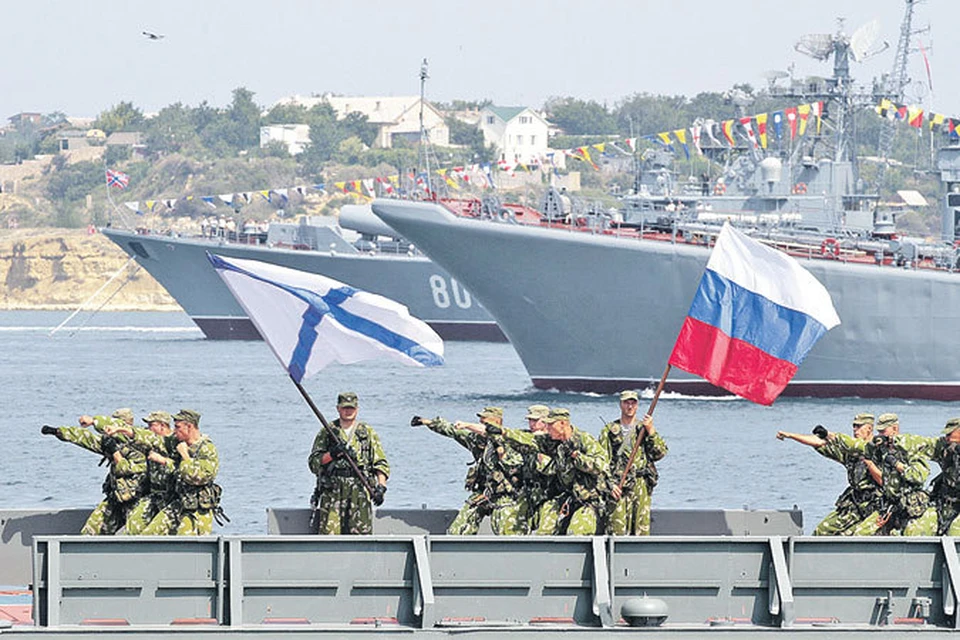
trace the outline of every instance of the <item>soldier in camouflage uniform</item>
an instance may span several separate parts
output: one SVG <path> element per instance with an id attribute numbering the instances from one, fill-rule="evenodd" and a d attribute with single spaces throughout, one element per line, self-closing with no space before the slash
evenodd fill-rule
<path id="1" fill-rule="evenodd" d="M 113 535 L 125 526 L 128 514 L 144 490 L 146 478 L 146 459 L 142 451 L 135 446 L 129 437 L 109 435 L 107 430 L 112 426 L 133 423 L 133 412 L 129 409 L 117 409 L 111 417 L 83 415 L 79 419 L 79 427 L 72 426 L 52 427 L 45 424 L 41 430 L 44 435 L 54 435 L 60 440 L 69 442 L 102 456 L 109 462 L 109 469 L 103 484 L 105 498 L 93 511 L 79 533 L 85 535 Z M 96 433 L 89 430 L 90 425 L 94 427 Z"/>
<path id="2" fill-rule="evenodd" d="M 639 397 L 637 391 L 627 390 L 620 393 L 621 418 L 605 425 L 598 440 L 611 461 L 610 476 L 610 495 L 612 504 L 608 505 L 608 517 L 607 532 L 612 535 L 650 535 L 652 492 L 658 481 L 658 475 L 655 463 L 667 454 L 667 446 L 654 427 L 652 417 L 646 414 L 641 422 L 636 419 Z M 623 487 L 618 486 L 638 437 L 640 442 L 635 459 L 624 480 Z"/>
<path id="3" fill-rule="evenodd" d="M 571 424 L 569 410 L 561 408 L 551 410 L 546 420 L 549 438 L 556 441 L 556 451 L 542 467 L 542 472 L 556 477 L 563 493 L 541 505 L 539 513 L 539 524 L 536 533 L 540 535 L 596 535 L 599 517 L 604 505 L 604 496 L 608 490 L 608 478 L 609 460 L 604 450 L 594 438 Z"/>
<path id="4" fill-rule="evenodd" d="M 799 434 L 781 431 L 776 434 L 779 440 L 790 439 L 814 448 L 818 454 L 842 464 L 847 469 L 848 486 L 836 501 L 836 508 L 821 521 L 814 530 L 813 536 L 842 536 L 873 535 L 877 529 L 875 519 L 867 517 L 880 511 L 882 490 L 869 473 L 864 456 L 865 445 L 872 439 L 875 419 L 872 413 L 860 413 L 853 418 L 853 435 L 830 433 L 821 427 L 816 428 L 814 434 Z"/>
<path id="5" fill-rule="evenodd" d="M 475 535 L 484 517 L 489 516 L 492 531 L 496 535 L 522 535 L 527 533 L 527 516 L 522 490 L 524 457 L 503 436 L 503 412 L 501 407 L 486 407 L 478 414 L 481 424 L 462 422 L 451 423 L 441 418 L 428 421 L 417 419 L 435 432 L 454 439 L 473 454 L 474 462 L 468 472 L 465 484 L 470 494 L 460 511 L 448 528 L 448 535 Z"/>
<path id="6" fill-rule="evenodd" d="M 550 411 L 549 406 L 536 404 L 529 407 L 526 417 L 528 421 L 528 433 L 534 436 L 540 435 L 535 446 L 520 450 L 524 457 L 522 474 L 523 480 L 525 509 L 528 515 L 528 529 L 535 532 L 539 526 L 539 511 L 543 504 L 559 495 L 561 490 L 555 475 L 545 474 L 541 470 L 546 463 L 555 454 L 557 442 L 549 438 L 545 421 Z"/>
<path id="7" fill-rule="evenodd" d="M 140 446 L 150 448 L 148 459 L 164 466 L 170 471 L 172 484 L 171 499 L 142 531 L 142 535 L 207 535 L 212 532 L 214 516 L 222 513 L 220 506 L 221 488 L 214 482 L 220 465 L 215 444 L 199 430 L 200 413 L 189 409 L 182 409 L 173 417 L 174 431 L 172 436 L 161 436 L 147 429 L 126 427 L 122 431 L 132 434 L 135 442 Z"/>
<path id="8" fill-rule="evenodd" d="M 146 493 L 137 502 L 128 514 L 125 532 L 128 535 L 141 535 L 152 520 L 172 498 L 173 484 L 172 467 L 157 461 L 158 455 L 147 459 L 147 482 Z M 141 420 L 146 423 L 149 430 L 161 438 L 165 438 L 172 435 L 171 423 L 172 419 L 170 413 L 163 411 L 154 411 Z"/>
<path id="9" fill-rule="evenodd" d="M 931 535 L 936 529 L 936 511 L 928 510 L 929 496 L 922 488 L 929 474 L 928 461 L 933 453 L 926 438 L 910 434 L 899 434 L 899 419 L 895 413 L 880 414 L 877 420 L 879 435 L 864 447 L 868 470 L 873 478 L 883 488 L 884 500 L 879 519 L 879 533 L 891 535 Z"/>
<path id="10" fill-rule="evenodd" d="M 369 535 L 373 533 L 373 504 L 382 505 L 390 470 L 379 436 L 369 424 L 358 420 L 358 399 L 356 393 L 346 392 L 338 395 L 337 406 L 339 417 L 330 424 L 339 437 L 335 440 L 326 429 L 321 429 L 315 438 L 308 462 L 310 470 L 318 477 L 312 501 L 314 512 L 312 524 L 320 535 L 338 535 L 342 534 Z M 360 470 L 372 485 L 374 492 L 370 495 L 347 460 L 348 456 L 353 458 Z"/>
<path id="11" fill-rule="evenodd" d="M 904 532 L 909 535 L 942 536 L 960 536 L 960 488 L 960 418 L 951 418 L 946 424 L 939 438 L 925 438 L 917 442 L 941 468 L 941 472 L 933 481 L 930 492 L 931 504 L 923 515 Z"/>

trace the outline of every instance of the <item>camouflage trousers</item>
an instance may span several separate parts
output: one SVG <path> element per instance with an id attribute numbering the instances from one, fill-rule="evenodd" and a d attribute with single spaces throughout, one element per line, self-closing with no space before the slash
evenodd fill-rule
<path id="1" fill-rule="evenodd" d="M 134 501 L 121 503 L 108 499 L 98 504 L 88 518 L 80 531 L 81 535 L 114 535 L 125 526 L 129 510 Z"/>
<path id="2" fill-rule="evenodd" d="M 631 489 L 624 492 L 620 499 L 609 510 L 609 518 L 607 526 L 607 533 L 611 535 L 624 536 L 628 535 L 645 536 L 650 535 L 651 513 L 652 496 L 645 480 L 639 479 Z"/>
<path id="3" fill-rule="evenodd" d="M 506 496 L 501 497 L 492 502 L 484 498 L 482 494 L 472 494 L 467 500 L 447 530 L 448 535 L 477 535 L 483 517 L 490 516 L 491 529 L 495 535 L 525 535 L 527 531 L 527 509 L 525 501 Z"/>
<path id="4" fill-rule="evenodd" d="M 918 517 L 910 520 L 903 529 L 901 535 L 906 536 L 936 536 L 938 529 L 938 515 L 936 507 L 929 507 Z M 960 524 L 954 529 L 955 522 L 950 528 L 947 535 L 956 535 L 960 530 Z M 892 534 L 897 536 L 897 533 Z"/>
<path id="5" fill-rule="evenodd" d="M 538 513 L 539 523 L 535 535 L 559 535 L 588 536 L 597 535 L 598 513 L 596 508 L 590 505 L 582 505 L 575 509 L 571 515 L 563 513 L 566 497 L 560 497 L 544 502 L 541 506 Z"/>
<path id="6" fill-rule="evenodd" d="M 353 477 L 332 477 L 324 479 L 316 513 L 317 533 L 321 535 L 371 535 L 373 531 L 373 507 L 368 493 L 359 480 Z"/>
<path id="7" fill-rule="evenodd" d="M 813 531 L 813 536 L 869 536 L 876 535 L 880 527 L 878 522 L 879 512 L 874 510 L 866 519 L 855 508 L 840 508 L 833 511 L 822 520 Z"/>
<path id="8" fill-rule="evenodd" d="M 142 531 L 141 535 L 156 535 L 160 536 L 173 535 L 181 536 L 200 535 L 208 535 L 212 533 L 213 525 L 213 512 L 209 510 L 185 511 L 176 504 L 169 504 L 163 508 L 159 512 Z"/>
<path id="9" fill-rule="evenodd" d="M 125 535 L 142 535 L 152 520 L 156 517 L 166 504 L 165 496 L 161 494 L 145 496 L 136 501 L 134 505 L 130 510 L 127 517 L 125 531 Z"/>

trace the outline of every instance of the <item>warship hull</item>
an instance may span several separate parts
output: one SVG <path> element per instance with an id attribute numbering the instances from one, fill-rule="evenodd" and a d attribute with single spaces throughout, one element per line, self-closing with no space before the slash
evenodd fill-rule
<path id="1" fill-rule="evenodd" d="M 103 233 L 132 257 L 172 296 L 208 338 L 222 340 L 232 339 L 249 340 L 261 339 L 258 332 L 207 260 L 207 252 L 229 257 L 256 260 L 331 277 L 357 288 L 383 295 L 407 306 L 412 315 L 425 321 L 445 339 L 456 340 L 505 341 L 504 336 L 490 316 L 466 289 L 428 259 L 421 256 L 370 254 L 358 252 L 346 243 L 328 251 L 321 251 L 219 242 L 215 240 L 138 233 L 105 227 Z"/>
<path id="2" fill-rule="evenodd" d="M 536 387 L 576 391 L 612 392 L 628 387 L 654 385 L 661 376 L 710 254 L 708 246 L 619 236 L 617 230 L 586 232 L 542 226 L 513 225 L 459 217 L 437 204 L 377 200 L 373 211 L 469 288 L 496 320 L 516 349 Z M 823 259 L 818 253 L 800 261 L 829 291 L 842 322 L 819 341 L 803 363 L 783 395 L 829 397 L 854 396 L 960 400 L 960 342 L 955 335 L 960 317 L 960 275 L 947 270 L 915 269 Z M 703 380 L 673 369 L 665 389 L 692 395 L 726 394 Z"/>

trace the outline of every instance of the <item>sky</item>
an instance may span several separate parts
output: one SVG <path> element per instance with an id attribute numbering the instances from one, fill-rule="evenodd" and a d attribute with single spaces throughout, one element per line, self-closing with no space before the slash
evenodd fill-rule
<path id="1" fill-rule="evenodd" d="M 323 0 L 114 0 L 33 0 L 29 2 L 5 2 L 0 10 L 0 122 L 22 111 L 93 117 L 121 101 L 130 101 L 149 114 L 171 103 L 228 105 L 237 86 L 252 90 L 257 104 L 267 107 L 285 96 L 322 94 L 399 96 L 418 94 L 421 59 L 429 60 L 428 100 L 491 99 L 496 105 L 541 107 L 548 98 L 567 95 L 612 106 L 637 93 L 692 96 L 703 91 L 723 91 L 738 83 L 765 86 L 765 71 L 793 68 L 795 76 L 830 75 L 830 66 L 797 53 L 792 46 L 805 33 L 835 33 L 842 17 L 846 34 L 876 18 L 880 24 L 879 42 L 889 41 L 890 49 L 852 68 L 853 76 L 861 83 L 892 69 L 906 0 L 578 0 L 522 0 L 518 2 Z M 913 26 L 930 30 L 911 39 L 914 49 L 921 41 L 930 59 L 934 91 L 929 90 L 920 52 L 911 55 L 912 99 L 941 114 L 960 116 L 960 83 L 956 83 L 960 39 L 950 37 L 958 0 L 917 0 Z M 142 30 L 165 35 L 160 41 L 147 40 Z"/>

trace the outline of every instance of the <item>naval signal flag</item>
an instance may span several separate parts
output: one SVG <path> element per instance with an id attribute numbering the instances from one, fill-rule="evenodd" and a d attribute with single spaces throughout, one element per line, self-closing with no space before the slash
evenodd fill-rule
<path id="1" fill-rule="evenodd" d="M 129 183 L 129 176 L 122 172 L 108 169 L 106 172 L 106 177 L 107 185 L 113 187 L 120 189 L 125 189 Z"/>
<path id="2" fill-rule="evenodd" d="M 410 315 L 406 307 L 382 296 L 356 289 L 331 278 L 258 261 L 229 258 L 208 254 L 211 263 L 296 384 L 334 362 L 345 364 L 378 358 L 385 358 L 415 366 L 438 366 L 444 363 L 444 346 L 441 338 L 424 322 Z"/>
<path id="3" fill-rule="evenodd" d="M 766 405 L 772 404 L 793 377 L 802 361 L 818 339 L 840 322 L 827 289 L 794 259 L 745 235 L 726 223 L 720 233 L 668 363 L 751 401 Z"/>

